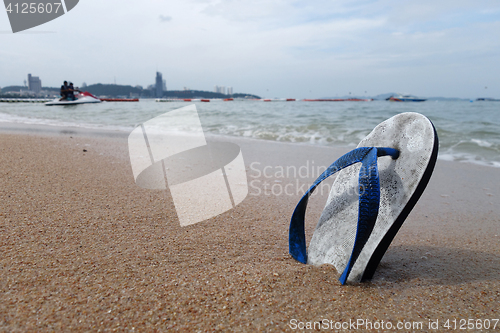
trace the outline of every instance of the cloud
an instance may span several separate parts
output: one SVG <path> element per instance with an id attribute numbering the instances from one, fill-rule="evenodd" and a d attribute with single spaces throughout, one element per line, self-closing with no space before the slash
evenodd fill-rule
<path id="1" fill-rule="evenodd" d="M 172 20 L 172 17 L 171 16 L 167 16 L 161 15 L 159 16 L 160 22 L 168 22 Z"/>

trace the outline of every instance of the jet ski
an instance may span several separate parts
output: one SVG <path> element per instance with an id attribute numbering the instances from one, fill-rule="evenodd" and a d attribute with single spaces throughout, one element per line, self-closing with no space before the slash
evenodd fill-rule
<path id="1" fill-rule="evenodd" d="M 80 104 L 97 103 L 101 103 L 101 100 L 90 93 L 88 92 L 82 92 L 75 95 L 75 99 L 73 100 L 69 99 L 71 100 L 66 99 L 61 101 L 57 98 L 49 102 L 45 103 L 46 106 L 63 105 L 75 105 Z"/>

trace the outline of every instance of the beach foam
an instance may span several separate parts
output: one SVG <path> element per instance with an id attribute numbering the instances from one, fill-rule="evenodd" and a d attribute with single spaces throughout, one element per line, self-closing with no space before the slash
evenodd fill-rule
<path id="1" fill-rule="evenodd" d="M 444 102 L 440 103 L 389 103 L 384 101 L 364 102 L 307 102 L 267 103 L 252 101 L 234 101 L 236 102 L 201 103 L 197 106 L 204 131 L 208 134 L 251 138 L 263 140 L 324 146 L 353 147 L 370 132 L 372 128 L 382 121 L 400 112 L 410 111 L 422 113 L 431 119 L 436 127 L 440 143 L 440 158 L 481 164 L 496 167 L 500 161 L 500 121 L 493 103 Z M 169 111 L 190 105 L 182 102 L 162 103 L 142 100 L 138 103 L 103 103 L 96 105 L 82 105 L 71 107 L 49 107 L 37 104 L 23 103 L 0 105 L 0 122 L 6 122 L 116 130 L 130 132 L 136 125 Z M 189 131 L 179 123 L 179 131 Z"/>

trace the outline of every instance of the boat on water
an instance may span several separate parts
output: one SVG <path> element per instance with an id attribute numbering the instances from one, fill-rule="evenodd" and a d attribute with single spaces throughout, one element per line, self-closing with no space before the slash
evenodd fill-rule
<path id="1" fill-rule="evenodd" d="M 410 95 L 409 95 L 397 94 L 399 95 L 394 95 L 386 99 L 386 100 L 394 102 L 422 102 L 426 101 L 426 99 L 418 98 L 414 96 Z"/>
<path id="2" fill-rule="evenodd" d="M 101 103 L 101 100 L 90 93 L 88 92 L 82 92 L 75 95 L 75 100 L 61 100 L 58 98 L 44 104 L 47 106 L 64 105 L 75 105 L 82 104 L 97 103 Z"/>
<path id="3" fill-rule="evenodd" d="M 500 101 L 500 99 L 490 98 L 477 98 L 476 101 Z"/>

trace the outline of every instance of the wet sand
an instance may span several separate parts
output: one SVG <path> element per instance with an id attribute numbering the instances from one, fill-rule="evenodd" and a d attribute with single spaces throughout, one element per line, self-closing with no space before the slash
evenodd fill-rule
<path id="1" fill-rule="evenodd" d="M 366 320 L 376 325 L 421 322 L 416 331 L 430 331 L 429 322 L 439 320 L 439 331 L 447 331 L 443 326 L 449 319 L 499 319 L 500 289 L 500 169 L 439 160 L 428 187 L 394 240 L 370 282 L 341 286 L 335 269 L 330 266 L 313 267 L 296 262 L 288 255 L 288 222 L 301 193 L 284 195 L 263 194 L 264 181 L 274 186 L 275 194 L 286 184 L 307 185 L 318 175 L 311 171 L 298 181 L 281 176 L 279 166 L 327 165 L 348 150 L 238 139 L 231 139 L 242 147 L 250 185 L 250 195 L 233 210 L 192 226 L 179 227 L 171 196 L 164 191 L 144 190 L 135 185 L 128 157 L 126 134 L 102 135 L 75 129 L 54 129 L 46 131 L 4 129 L 0 135 L 0 171 L 2 182 L 0 189 L 0 331 L 10 332 L 73 331 L 201 331 L 252 332 L 288 331 L 326 319 L 330 323 Z M 325 193 L 312 198 L 307 215 L 307 234 L 309 240 L 326 199 Z M 350 327 L 344 331 L 365 331 L 367 326 Z M 268 165 L 266 176 L 262 172 Z"/>

